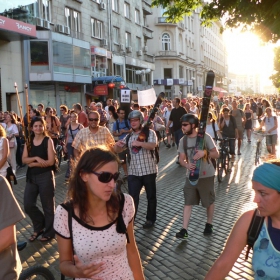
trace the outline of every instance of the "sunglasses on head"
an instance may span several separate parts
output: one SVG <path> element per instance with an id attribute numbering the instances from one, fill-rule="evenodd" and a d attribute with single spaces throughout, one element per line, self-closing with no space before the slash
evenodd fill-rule
<path id="1" fill-rule="evenodd" d="M 113 179 L 114 179 L 115 183 L 118 178 L 120 174 L 120 172 L 115 172 L 117 173 L 113 174 L 109 172 L 100 172 L 100 173 L 93 171 L 90 172 L 97 176 L 98 180 L 103 183 L 107 183 L 111 181 Z"/>
<path id="2" fill-rule="evenodd" d="M 100 119 L 96 118 L 90 118 L 87 120 L 92 121 L 96 121 L 96 122 Z"/>

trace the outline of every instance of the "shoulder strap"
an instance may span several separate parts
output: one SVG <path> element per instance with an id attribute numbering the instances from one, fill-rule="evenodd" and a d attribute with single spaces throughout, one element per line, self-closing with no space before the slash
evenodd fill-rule
<path id="1" fill-rule="evenodd" d="M 127 119 L 125 119 L 125 124 L 126 128 L 130 129 L 129 128 L 129 127 Z"/>
<path id="2" fill-rule="evenodd" d="M 183 146 L 186 157 L 187 162 L 188 160 L 188 156 L 187 152 L 188 148 L 187 140 L 188 140 L 186 135 L 184 135 L 183 138 Z"/>
<path id="3" fill-rule="evenodd" d="M 74 140 L 74 137 L 72 131 L 71 124 L 69 124 L 69 128 L 72 139 Z M 79 126 L 78 127 L 79 129 Z"/>
<path id="4" fill-rule="evenodd" d="M 117 118 L 116 123 L 116 130 L 119 131 L 119 120 Z"/>
<path id="5" fill-rule="evenodd" d="M 258 237 L 262 227 L 264 221 L 264 217 L 257 215 L 257 209 L 255 209 L 250 225 L 247 234 L 247 249 L 245 259 L 246 261 L 248 258 L 249 253 L 250 249 L 254 246 L 254 244 Z"/>
<path id="6" fill-rule="evenodd" d="M 116 229 L 118 233 L 124 233 L 126 234 L 127 242 L 130 243 L 130 242 L 126 226 L 124 222 L 122 213 L 123 211 L 125 200 L 124 194 L 121 191 L 120 196 L 120 202 L 118 215 Z"/>
<path id="7" fill-rule="evenodd" d="M 216 141 L 217 139 L 217 134 L 215 126 L 215 121 L 212 121 L 212 125 L 214 133 L 215 139 Z"/>

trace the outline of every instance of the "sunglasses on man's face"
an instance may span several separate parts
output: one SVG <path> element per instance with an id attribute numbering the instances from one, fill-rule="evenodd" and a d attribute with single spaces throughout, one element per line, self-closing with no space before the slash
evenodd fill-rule
<path id="1" fill-rule="evenodd" d="M 97 176 L 98 180 L 103 183 L 108 183 L 113 179 L 114 179 L 115 183 L 118 178 L 120 174 L 120 172 L 115 172 L 117 173 L 113 174 L 109 172 L 100 172 L 100 173 L 93 171 L 90 172 Z"/>
<path id="2" fill-rule="evenodd" d="M 96 118 L 90 118 L 87 120 L 92 121 L 96 121 L 96 122 L 100 119 Z"/>

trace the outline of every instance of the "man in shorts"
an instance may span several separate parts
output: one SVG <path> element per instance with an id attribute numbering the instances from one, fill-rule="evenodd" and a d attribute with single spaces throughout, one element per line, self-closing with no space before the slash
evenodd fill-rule
<path id="1" fill-rule="evenodd" d="M 232 101 L 232 106 L 231 115 L 235 118 L 237 130 L 238 130 L 237 140 L 238 142 L 237 146 L 238 148 L 237 154 L 240 155 L 241 155 L 241 151 L 240 150 L 243 138 L 244 129 L 245 115 L 242 109 L 237 108 L 237 101 L 235 100 Z"/>
<path id="2" fill-rule="evenodd" d="M 211 235 L 213 231 L 212 221 L 214 212 L 214 203 L 215 199 L 214 182 L 215 169 L 210 158 L 216 159 L 219 157 L 219 153 L 211 136 L 206 133 L 204 139 L 205 150 L 199 150 L 195 151 L 196 138 L 198 133 L 197 129 L 199 124 L 198 118 L 193 114 L 186 114 L 181 117 L 182 130 L 184 135 L 180 140 L 178 149 L 179 155 L 179 161 L 181 165 L 187 169 L 187 174 L 184 191 L 185 204 L 183 214 L 183 227 L 176 235 L 177 238 L 187 238 L 188 234 L 187 230 L 193 205 L 199 205 L 200 201 L 201 201 L 203 207 L 207 208 L 207 222 L 204 231 L 204 235 Z M 189 171 L 195 168 L 193 161 L 197 160 L 201 158 L 200 173 L 199 179 L 196 185 L 192 185 L 189 181 Z"/>

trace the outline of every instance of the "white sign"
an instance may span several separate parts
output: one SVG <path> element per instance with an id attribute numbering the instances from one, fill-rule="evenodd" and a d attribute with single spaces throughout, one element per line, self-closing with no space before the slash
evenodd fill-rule
<path id="1" fill-rule="evenodd" d="M 184 82 L 184 78 L 179 78 L 179 84 L 184 84 L 185 80 Z"/>
<path id="2" fill-rule="evenodd" d="M 201 86 L 199 86 L 197 87 L 199 91 L 202 91 L 203 89 L 203 87 Z"/>
<path id="3" fill-rule="evenodd" d="M 173 85 L 173 79 L 167 79 L 167 86 L 169 86 Z"/>
<path id="4" fill-rule="evenodd" d="M 138 97 L 138 104 L 141 106 L 146 106 L 153 105 L 155 102 L 157 98 L 156 99 L 156 94 L 154 88 L 152 88 L 147 90 L 141 91 L 137 91 Z"/>
<path id="5" fill-rule="evenodd" d="M 193 86 L 193 80 L 188 80 L 188 86 Z"/>
<path id="6" fill-rule="evenodd" d="M 121 98 L 120 103 L 129 103 L 131 102 L 130 97 L 130 90 L 121 90 Z"/>

